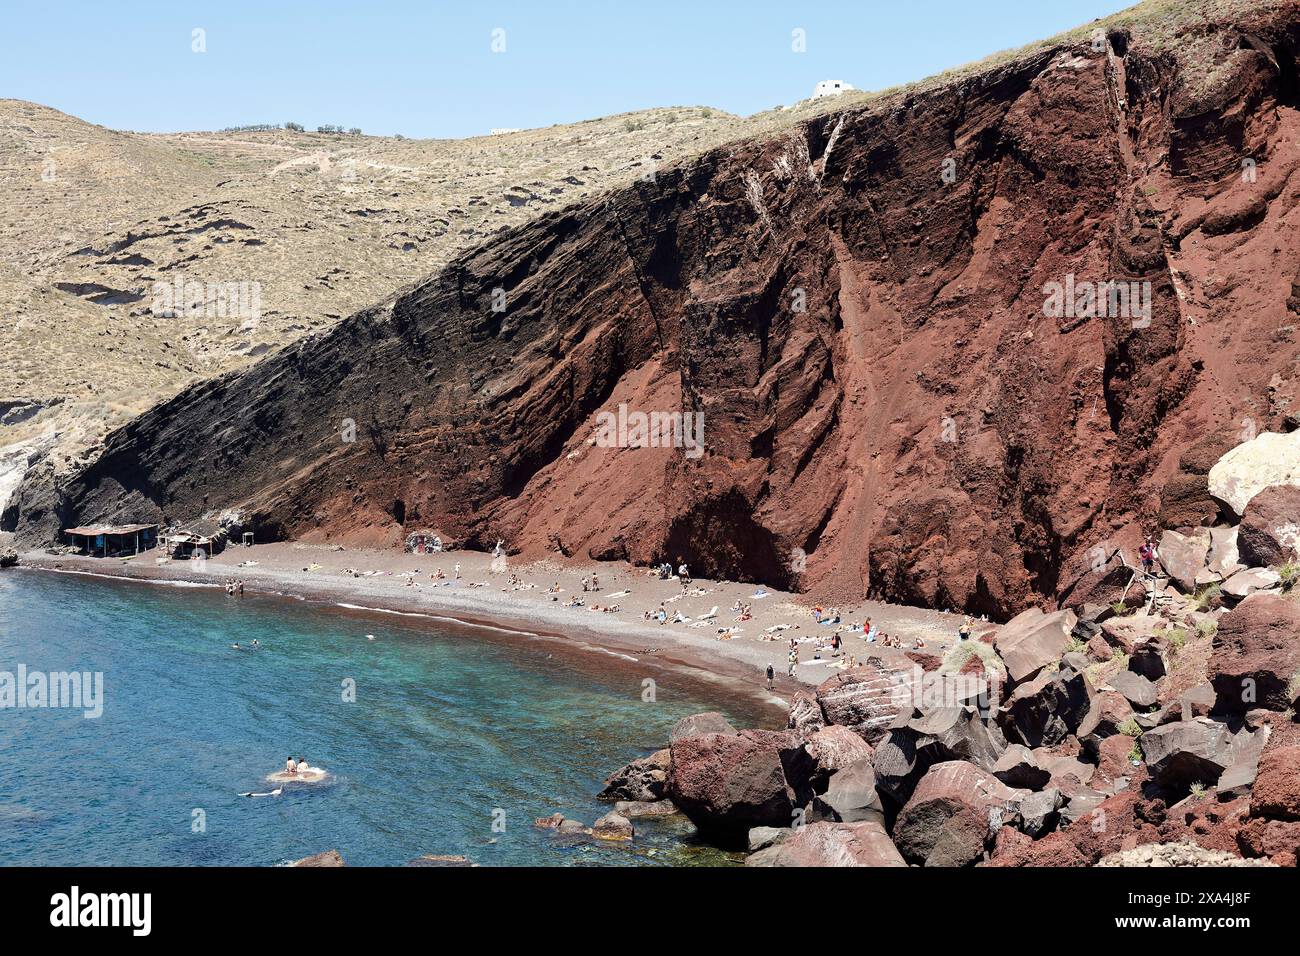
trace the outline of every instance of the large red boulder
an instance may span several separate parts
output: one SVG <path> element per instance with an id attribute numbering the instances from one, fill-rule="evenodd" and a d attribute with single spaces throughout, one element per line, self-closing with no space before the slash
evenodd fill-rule
<path id="1" fill-rule="evenodd" d="M 987 772 L 966 761 L 947 761 L 931 767 L 917 785 L 910 799 L 897 818 L 893 832 L 896 845 L 908 860 L 928 866 L 960 866 L 979 860 L 1006 818 L 1016 816 L 1018 803 L 1027 791 L 1011 789 Z"/>
<path id="2" fill-rule="evenodd" d="M 1248 504 L 1238 529 L 1238 547 L 1242 562 L 1251 567 L 1277 566 L 1296 560 L 1300 541 L 1300 487 L 1293 485 L 1273 485 L 1255 495 Z"/>
<path id="3" fill-rule="evenodd" d="M 995 635 L 995 647 L 1005 663 L 1010 681 L 1018 683 L 1035 676 L 1043 667 L 1059 660 L 1068 649 L 1077 618 L 1074 611 L 1066 609 L 1047 614 L 1036 608 L 1030 608 L 1008 621 Z"/>
<path id="4" fill-rule="evenodd" d="M 777 844 L 754 853 L 746 859 L 746 866 L 792 867 L 906 867 L 905 862 L 880 823 L 872 821 L 851 823 L 814 823 L 797 827 L 790 836 Z"/>
<path id="5" fill-rule="evenodd" d="M 1241 713 L 1257 707 L 1285 711 L 1295 699 L 1292 683 L 1300 669 L 1300 602 L 1278 594 L 1256 593 L 1245 599 L 1232 611 L 1220 616 L 1207 672 L 1217 696 L 1217 708 L 1220 712 Z"/>
<path id="6" fill-rule="evenodd" d="M 745 845 L 749 829 L 760 826 L 789 827 L 794 819 L 795 795 L 785 776 L 783 761 L 801 746 L 797 735 L 788 731 L 746 731 L 735 734 L 714 733 L 679 738 L 671 742 L 671 768 L 666 787 L 669 798 L 705 835 L 725 845 Z"/>
<path id="7" fill-rule="evenodd" d="M 1265 750 L 1260 760 L 1251 798 L 1251 812 L 1253 816 L 1293 820 L 1300 820 L 1300 745 Z"/>

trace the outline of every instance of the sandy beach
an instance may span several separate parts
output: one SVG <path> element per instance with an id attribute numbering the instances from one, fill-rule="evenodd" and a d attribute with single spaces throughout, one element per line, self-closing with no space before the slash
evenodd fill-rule
<path id="1" fill-rule="evenodd" d="M 23 565 L 51 570 L 100 574 L 129 579 L 186 581 L 221 588 L 228 579 L 243 580 L 246 593 L 272 593 L 356 609 L 442 616 L 472 624 L 493 625 L 555 637 L 571 643 L 616 652 L 632 662 L 647 658 L 762 689 L 769 662 L 777 675 L 770 703 L 781 707 L 796 687 L 819 684 L 855 660 L 902 655 L 912 649 L 939 655 L 956 641 L 961 615 L 869 601 L 837 608 L 839 624 L 819 624 L 813 615 L 817 605 L 804 597 L 753 584 L 695 579 L 685 588 L 676 576 L 664 581 L 653 571 L 624 564 L 542 560 L 525 562 L 469 551 L 421 554 L 285 542 L 244 547 L 234 545 L 207 561 L 173 560 L 159 563 L 157 550 L 126 558 L 93 558 L 32 552 L 23 555 Z M 898 637 L 901 649 L 866 642 L 862 626 L 868 618 L 884 634 Z M 791 640 L 797 643 L 799 663 L 792 678 L 787 674 Z M 829 644 L 837 631 L 843 644 L 837 655 Z M 589 590 L 592 574 L 599 590 Z M 667 621 L 656 620 L 662 606 Z"/>

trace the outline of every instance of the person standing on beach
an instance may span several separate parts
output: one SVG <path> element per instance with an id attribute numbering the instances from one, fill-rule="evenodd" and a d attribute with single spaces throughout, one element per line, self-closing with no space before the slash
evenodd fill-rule
<path id="1" fill-rule="evenodd" d="M 456 562 L 454 568 L 454 579 L 458 581 L 461 577 L 461 564 L 458 562 Z"/>
<path id="2" fill-rule="evenodd" d="M 766 686 L 769 691 L 773 690 L 774 686 L 774 667 L 770 662 L 766 668 Z"/>

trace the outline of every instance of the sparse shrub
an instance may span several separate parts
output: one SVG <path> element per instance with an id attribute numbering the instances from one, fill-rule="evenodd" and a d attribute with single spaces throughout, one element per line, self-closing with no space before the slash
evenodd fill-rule
<path id="1" fill-rule="evenodd" d="M 706 108 L 701 111 L 701 116 L 707 119 L 712 117 L 713 113 L 711 109 Z"/>
<path id="2" fill-rule="evenodd" d="M 1204 783 L 1200 782 L 1196 782 L 1191 785 L 1190 790 L 1191 796 L 1198 799 L 1204 796 L 1207 789 Z"/>
<path id="3" fill-rule="evenodd" d="M 1177 654 L 1184 646 L 1188 637 L 1188 633 L 1186 629 L 1181 627 L 1171 629 L 1166 633 L 1172 653 Z"/>
<path id="4" fill-rule="evenodd" d="M 1134 717 L 1129 717 L 1119 724 L 1117 727 L 1118 732 L 1126 736 L 1136 738 L 1140 737 L 1142 733 L 1142 729 Z"/>
<path id="5" fill-rule="evenodd" d="M 634 120 L 630 118 L 624 121 L 624 128 L 629 132 L 639 131 L 645 128 L 645 123 L 641 120 Z"/>
<path id="6" fill-rule="evenodd" d="M 289 131 L 300 132 L 304 132 L 304 125 L 294 122 L 286 122 L 284 125 L 284 129 Z"/>
<path id="7" fill-rule="evenodd" d="M 1213 583 L 1204 587 L 1194 595 L 1192 601 L 1197 610 L 1201 611 L 1205 611 L 1211 608 L 1219 597 L 1222 590 L 1221 585 L 1217 583 Z"/>
<path id="8" fill-rule="evenodd" d="M 1136 738 L 1128 756 L 1130 761 L 1137 763 L 1141 763 L 1143 759 L 1143 756 L 1140 745 Z"/>
<path id="9" fill-rule="evenodd" d="M 1197 621 L 1196 628 L 1199 636 L 1206 638 L 1212 638 L 1217 631 L 1218 621 L 1214 618 L 1203 618 Z"/>
<path id="10" fill-rule="evenodd" d="M 1300 562 L 1291 561 L 1275 568 L 1275 569 L 1281 579 L 1281 583 L 1283 591 L 1290 591 L 1298 579 L 1300 579 Z"/>
<path id="11" fill-rule="evenodd" d="M 1087 645 L 1085 641 L 1077 637 L 1072 636 L 1068 643 L 1068 652 L 1082 652 L 1085 650 Z"/>
<path id="12" fill-rule="evenodd" d="M 1117 616 L 1122 616 L 1128 612 L 1128 604 L 1124 601 L 1120 600 L 1111 603 L 1110 607 L 1113 613 Z"/>

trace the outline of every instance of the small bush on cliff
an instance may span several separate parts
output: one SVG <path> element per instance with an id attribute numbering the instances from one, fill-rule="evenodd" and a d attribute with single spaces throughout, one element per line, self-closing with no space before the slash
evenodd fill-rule
<path id="1" fill-rule="evenodd" d="M 1135 738 L 1141 737 L 1142 729 L 1134 717 L 1129 717 L 1117 726 L 1117 730 L 1123 735 Z"/>
<path id="2" fill-rule="evenodd" d="M 1218 625 L 1218 621 L 1213 618 L 1202 618 L 1196 622 L 1196 629 L 1200 637 L 1205 638 L 1212 638 L 1217 631 Z"/>
<path id="3" fill-rule="evenodd" d="M 1275 569 L 1281 580 L 1282 590 L 1285 592 L 1289 592 L 1300 577 L 1300 562 L 1291 561 L 1284 564 Z"/>
<path id="4" fill-rule="evenodd" d="M 1129 609 L 1127 603 L 1122 600 L 1111 602 L 1110 608 L 1115 616 L 1121 616 L 1127 613 Z"/>
<path id="5" fill-rule="evenodd" d="M 1199 611 L 1204 611 L 1209 610 L 1220 596 L 1222 588 L 1220 584 L 1216 583 L 1206 586 L 1196 593 L 1192 600 L 1193 606 Z"/>
<path id="6" fill-rule="evenodd" d="M 1184 628 L 1179 627 L 1171 629 L 1167 632 L 1171 652 L 1175 654 L 1182 650 L 1188 638 L 1188 631 Z"/>

